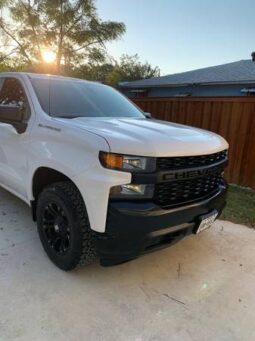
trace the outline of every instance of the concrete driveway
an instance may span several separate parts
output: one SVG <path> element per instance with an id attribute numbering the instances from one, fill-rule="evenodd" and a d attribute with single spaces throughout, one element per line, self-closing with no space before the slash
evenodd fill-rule
<path id="1" fill-rule="evenodd" d="M 143 257 L 134 261 L 116 267 L 102 268 L 97 264 L 69 273 L 62 272 L 52 265 L 44 253 L 38 239 L 35 226 L 30 217 L 30 210 L 21 201 L 0 189 L 0 341 L 17 340 L 32 341 L 43 340 L 94 340 L 182 340 L 232 340 L 255 340 L 254 318 L 255 314 L 255 231 L 242 226 L 220 221 L 215 223 L 214 227 L 198 236 L 191 236 L 172 247 Z"/>

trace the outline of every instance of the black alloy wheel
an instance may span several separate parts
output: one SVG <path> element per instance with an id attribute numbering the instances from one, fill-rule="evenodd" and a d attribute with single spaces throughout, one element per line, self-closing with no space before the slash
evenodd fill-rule
<path id="1" fill-rule="evenodd" d="M 96 249 L 94 243 L 87 213 L 85 205 L 80 193 L 76 186 L 70 181 L 54 183 L 44 189 L 39 196 L 37 204 L 36 216 L 39 236 L 45 251 L 53 263 L 61 269 L 67 271 L 81 266 L 90 264 L 97 258 Z"/>

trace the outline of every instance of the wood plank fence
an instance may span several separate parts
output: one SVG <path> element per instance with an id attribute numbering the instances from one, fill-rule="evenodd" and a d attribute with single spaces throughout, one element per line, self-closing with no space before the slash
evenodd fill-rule
<path id="1" fill-rule="evenodd" d="M 149 97 L 145 98 L 136 98 L 132 100 L 145 111 L 151 113 L 154 118 L 185 124 L 209 130 L 217 133 L 223 136 L 228 142 L 230 146 L 229 153 L 229 165 L 226 171 L 226 176 L 229 182 L 240 185 L 255 188 L 255 97 L 214 97 L 164 98 Z"/>

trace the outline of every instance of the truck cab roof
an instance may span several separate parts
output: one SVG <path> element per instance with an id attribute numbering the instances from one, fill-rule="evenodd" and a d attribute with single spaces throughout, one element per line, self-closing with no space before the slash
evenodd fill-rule
<path id="1" fill-rule="evenodd" d="M 31 79 L 49 79 L 60 80 L 64 80 L 68 81 L 69 80 L 85 82 L 89 84 L 93 83 L 98 84 L 102 84 L 99 82 L 91 81 L 78 78 L 64 76 L 51 74 L 44 74 L 28 72 L 1 72 L 0 75 L 0 77 L 27 77 Z"/>

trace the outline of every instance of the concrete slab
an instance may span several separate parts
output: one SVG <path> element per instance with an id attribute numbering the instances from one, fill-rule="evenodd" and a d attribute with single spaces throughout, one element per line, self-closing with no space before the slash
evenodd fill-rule
<path id="1" fill-rule="evenodd" d="M 31 220 L 29 208 L 16 198 L 0 189 L 0 340 L 34 340 L 78 340 L 136 340 L 200 340 L 242 340 L 253 341 L 255 337 L 254 317 L 255 305 L 255 231 L 242 226 L 220 221 L 215 223 L 214 227 L 198 236 L 191 236 L 170 248 L 150 254 L 131 262 L 111 268 L 102 268 L 97 264 L 69 273 L 62 272 L 52 265 L 42 250 L 36 231 L 35 225 Z"/>

